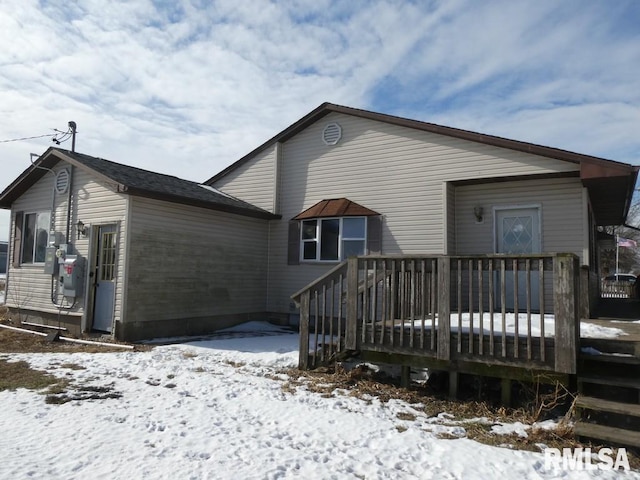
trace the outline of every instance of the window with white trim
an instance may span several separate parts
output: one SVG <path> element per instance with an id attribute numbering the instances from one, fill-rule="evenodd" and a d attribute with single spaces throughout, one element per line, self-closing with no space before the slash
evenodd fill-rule
<path id="1" fill-rule="evenodd" d="M 27 264 L 44 263 L 45 259 L 45 252 L 49 242 L 50 212 L 39 212 L 35 213 L 25 213 L 23 221 L 23 230 L 24 232 L 22 244 L 21 261 L 22 264 Z"/>
<path id="2" fill-rule="evenodd" d="M 364 255 L 366 246 L 366 217 L 339 217 L 335 218 L 322 218 L 303 220 L 301 231 L 301 246 L 300 257 L 302 261 L 339 261 L 355 255 Z"/>

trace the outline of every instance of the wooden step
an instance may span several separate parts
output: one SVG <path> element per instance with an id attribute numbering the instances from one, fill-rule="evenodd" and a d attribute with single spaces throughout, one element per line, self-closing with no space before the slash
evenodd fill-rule
<path id="1" fill-rule="evenodd" d="M 583 338 L 582 338 L 580 338 L 580 348 L 591 348 L 605 354 L 612 353 L 634 355 L 640 351 L 640 341 L 633 341 L 618 339 Z"/>
<path id="2" fill-rule="evenodd" d="M 578 384 L 583 383 L 587 383 L 603 385 L 640 389 L 640 378 L 635 378 L 613 377 L 597 375 L 578 375 Z"/>
<path id="3" fill-rule="evenodd" d="M 583 354 L 579 354 L 579 360 L 582 361 L 596 362 L 607 363 L 614 363 L 630 365 L 640 365 L 640 357 L 632 355 L 620 354 L 621 355 L 611 354 L 601 354 L 595 355 Z"/>
<path id="4" fill-rule="evenodd" d="M 616 444 L 635 447 L 640 447 L 640 432 L 617 428 L 579 421 L 574 424 L 574 433 L 576 436 L 580 436 L 607 441 Z"/>
<path id="5" fill-rule="evenodd" d="M 640 404 L 634 404 L 618 402 L 587 396 L 580 395 L 576 398 L 575 405 L 578 408 L 588 409 L 596 411 L 603 411 L 618 414 L 635 416 L 636 417 L 640 417 Z"/>

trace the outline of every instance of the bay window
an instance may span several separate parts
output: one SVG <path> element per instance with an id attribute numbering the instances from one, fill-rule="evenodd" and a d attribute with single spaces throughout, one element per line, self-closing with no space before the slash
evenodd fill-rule
<path id="1" fill-rule="evenodd" d="M 343 217 L 341 218 L 317 218 L 302 221 L 301 236 L 301 261 L 339 261 L 355 255 L 364 255 L 366 245 L 366 217 Z"/>

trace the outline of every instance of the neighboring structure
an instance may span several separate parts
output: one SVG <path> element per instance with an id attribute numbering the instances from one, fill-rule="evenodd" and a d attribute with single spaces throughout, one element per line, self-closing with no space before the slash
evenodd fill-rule
<path id="1" fill-rule="evenodd" d="M 637 176 L 637 167 L 601 158 L 325 103 L 205 183 L 210 187 L 51 147 L 0 195 L 0 207 L 13 210 L 7 303 L 13 311 L 57 321 L 60 316 L 81 330 L 101 330 L 129 340 L 180 334 L 201 333 L 252 318 L 292 320 L 299 312 L 290 296 L 351 255 L 433 255 L 524 254 L 570 252 L 578 256 L 584 273 L 583 312 L 598 294 L 597 226 L 624 224 Z M 85 275 L 76 279 L 72 271 L 74 255 L 86 260 Z"/>
<path id="2" fill-rule="evenodd" d="M 263 210 L 199 184 L 51 147 L 0 194 L 0 208 L 12 208 L 11 258 L 7 281 L 6 304 L 24 319 L 56 325 L 60 322 L 72 331 L 103 331 L 128 340 L 207 332 L 254 318 L 264 318 L 267 274 L 267 241 L 268 221 L 278 217 Z"/>
<path id="3" fill-rule="evenodd" d="M 7 270 L 7 261 L 8 243 L 4 241 L 0 241 L 0 274 L 5 274 Z"/>
<path id="4" fill-rule="evenodd" d="M 321 275 L 350 253 L 396 255 L 471 255 L 495 253 L 542 253 L 569 252 L 578 255 L 585 272 L 584 281 L 589 283 L 590 304 L 598 297 L 599 279 L 596 242 L 597 225 L 623 225 L 631 200 L 639 168 L 630 165 L 542 146 L 325 103 L 205 183 L 282 217 L 269 223 L 268 311 L 285 315 L 298 312 L 289 296 Z M 322 211 L 318 202 L 343 198 L 358 205 L 359 212 Z M 588 306 L 583 304 L 583 313 L 588 314 Z"/>

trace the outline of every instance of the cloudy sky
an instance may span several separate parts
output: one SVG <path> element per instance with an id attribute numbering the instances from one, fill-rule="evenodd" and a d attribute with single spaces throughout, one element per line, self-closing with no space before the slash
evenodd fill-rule
<path id="1" fill-rule="evenodd" d="M 325 101 L 571 150 L 640 165 L 640 2 L 633 0 L 565 0 L 559 1 L 387 0 L 356 1 L 306 0 L 274 1 L 262 0 L 90 0 L 58 2 L 43 0 L 2 0 L 0 12 L 0 191 L 29 165 L 29 153 L 41 153 L 52 144 L 50 137 L 11 142 L 5 140 L 56 133 L 52 129 L 66 130 L 69 119 L 78 123 L 77 151 L 197 181 L 207 179 Z M 0 239 L 7 237 L 8 214 L 0 213 Z"/>

